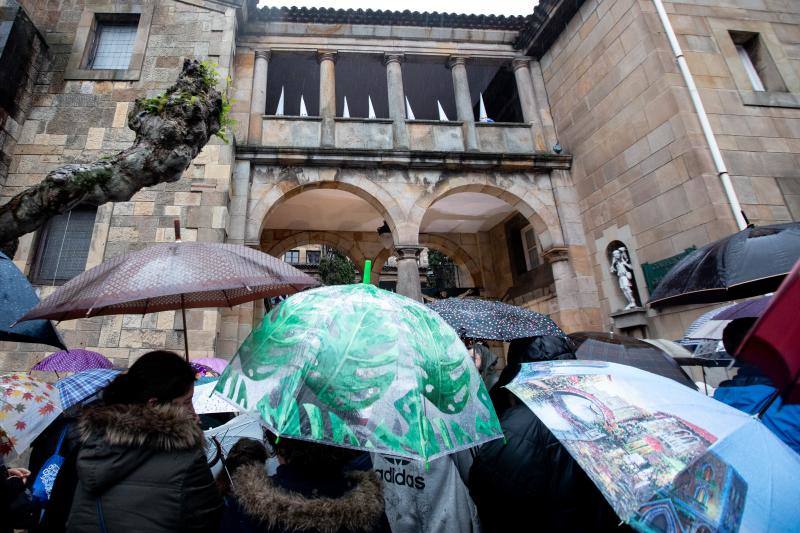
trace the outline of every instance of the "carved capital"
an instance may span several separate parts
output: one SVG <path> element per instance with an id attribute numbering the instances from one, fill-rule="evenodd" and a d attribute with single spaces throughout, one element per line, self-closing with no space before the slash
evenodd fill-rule
<path id="1" fill-rule="evenodd" d="M 514 71 L 519 70 L 517 69 L 523 68 L 528 69 L 531 60 L 527 57 L 517 57 L 512 60 L 512 66 Z"/>
<path id="2" fill-rule="evenodd" d="M 398 245 L 394 247 L 398 261 L 405 260 L 418 260 L 423 247 L 416 245 Z"/>
<path id="3" fill-rule="evenodd" d="M 317 59 L 320 63 L 324 61 L 331 61 L 336 62 L 338 55 L 335 50 L 317 50 Z"/>
<path id="4" fill-rule="evenodd" d="M 395 62 L 399 64 L 404 61 L 404 54 L 400 53 L 384 53 L 384 64 L 387 65 L 390 63 Z"/>
<path id="5" fill-rule="evenodd" d="M 269 50 L 257 50 L 253 53 L 255 54 L 255 59 L 257 60 L 261 58 L 267 60 L 268 62 L 271 56 L 271 51 Z"/>
<path id="6" fill-rule="evenodd" d="M 458 56 L 454 55 L 449 57 L 448 62 L 448 68 L 452 68 L 459 65 L 464 67 L 467 58 L 464 56 Z"/>
<path id="7" fill-rule="evenodd" d="M 561 261 L 566 261 L 569 259 L 568 248 L 566 247 L 553 247 L 543 252 L 543 258 L 550 264 Z"/>

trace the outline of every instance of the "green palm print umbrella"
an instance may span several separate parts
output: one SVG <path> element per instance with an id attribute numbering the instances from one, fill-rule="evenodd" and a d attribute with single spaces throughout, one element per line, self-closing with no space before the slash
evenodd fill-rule
<path id="1" fill-rule="evenodd" d="M 280 436 L 422 460 L 428 460 L 503 436 L 485 387 L 455 331 L 434 312 L 414 300 L 364 284 L 324 287 L 293 295 L 273 310 L 245 341 L 220 378 L 215 391 L 244 410 L 257 411 L 267 426 Z"/>

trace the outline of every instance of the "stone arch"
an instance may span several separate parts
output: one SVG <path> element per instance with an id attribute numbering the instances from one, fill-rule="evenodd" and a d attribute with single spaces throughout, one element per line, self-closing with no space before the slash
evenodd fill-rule
<path id="1" fill-rule="evenodd" d="M 330 246 L 345 254 L 355 264 L 357 269 L 360 269 L 364 260 L 363 253 L 355 247 L 353 241 L 342 236 L 334 232 L 320 231 L 300 231 L 285 238 L 271 244 L 263 251 L 276 257 L 280 257 L 287 251 L 295 247 L 313 244 L 320 244 Z"/>
<path id="2" fill-rule="evenodd" d="M 421 196 L 414 205 L 409 222 L 414 224 L 419 231 L 427 209 L 437 201 L 454 194 L 464 192 L 470 192 L 487 194 L 505 201 L 530 222 L 540 239 L 542 247 L 545 251 L 551 248 L 565 246 L 559 218 L 551 188 L 539 186 L 540 177 L 517 174 L 506 176 L 479 174 L 469 174 L 443 180 L 429 193 Z"/>
<path id="3" fill-rule="evenodd" d="M 457 265 L 462 266 L 470 275 L 474 286 L 483 287 L 483 278 L 481 269 L 479 264 L 456 242 L 443 236 L 435 234 L 420 234 L 420 246 L 439 251 L 445 254 L 458 264 Z"/>
<path id="4" fill-rule="evenodd" d="M 379 212 L 390 227 L 395 242 L 406 244 L 416 244 L 417 240 L 416 228 L 406 222 L 406 216 L 397 201 L 385 190 L 373 181 L 361 176 L 349 173 L 344 180 L 323 179 L 322 172 L 316 172 L 317 176 L 307 175 L 301 171 L 293 171 L 293 177 L 281 177 L 280 181 L 274 182 L 264 195 L 249 208 L 247 224 L 247 242 L 259 242 L 269 215 L 289 199 L 311 189 L 338 189 L 355 195 L 364 200 Z"/>

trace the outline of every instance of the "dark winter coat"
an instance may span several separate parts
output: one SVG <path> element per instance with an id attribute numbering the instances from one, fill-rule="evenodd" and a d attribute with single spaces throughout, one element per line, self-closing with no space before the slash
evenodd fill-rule
<path id="1" fill-rule="evenodd" d="M 34 508 L 26 491 L 24 482 L 19 477 L 9 477 L 7 468 L 0 457 L 0 533 L 10 533 L 16 528 L 27 528 L 34 522 Z"/>
<path id="2" fill-rule="evenodd" d="M 233 496 L 227 500 L 221 533 L 240 533 L 263 532 L 324 533 L 389 532 L 388 525 L 384 512 L 384 502 L 380 483 L 373 472 L 353 471 L 334 477 L 311 477 L 287 464 L 279 466 L 275 476 L 269 477 L 262 465 L 249 465 L 241 467 L 233 474 Z"/>
<path id="3" fill-rule="evenodd" d="M 217 532 L 222 506 L 222 501 L 206 462 L 203 433 L 196 421 L 181 406 L 166 405 L 114 405 L 88 408 L 82 415 L 79 424 L 81 446 L 77 458 L 78 483 L 66 531 L 73 533 L 99 532 L 102 518 L 109 533 L 129 532 L 146 533 L 189 532 Z"/>
<path id="4" fill-rule="evenodd" d="M 547 531 L 572 532 L 604 531 L 616 528 L 619 520 L 594 484 L 547 427 L 524 404 L 509 408 L 500 421 L 507 442 L 496 440 L 483 445 L 479 451 L 470 472 L 469 486 L 471 495 L 476 505 L 484 532 Z"/>

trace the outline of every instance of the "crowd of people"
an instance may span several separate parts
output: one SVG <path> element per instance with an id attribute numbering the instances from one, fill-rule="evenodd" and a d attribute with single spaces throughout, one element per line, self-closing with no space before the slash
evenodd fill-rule
<path id="1" fill-rule="evenodd" d="M 431 461 L 427 464 L 264 434 L 264 440 L 242 438 L 223 459 L 224 466 L 214 480 L 207 459 L 204 436 L 192 403 L 195 375 L 189 364 L 173 352 L 156 351 L 144 355 L 106 387 L 95 402 L 65 412 L 33 443 L 29 468 L 5 468 L 0 471 L 0 533 L 23 528 L 35 533 L 56 532 L 274 532 L 502 532 L 539 529 L 546 531 L 599 531 L 627 529 L 577 462 L 532 411 L 504 388 L 527 362 L 576 358 L 568 341 L 562 337 L 545 336 L 512 341 L 502 373 L 493 372 L 497 358 L 477 342 L 469 350 L 489 389 L 505 438 Z M 47 494 L 37 499 L 34 485 L 57 455 L 57 474 Z M 742 386 L 764 386 L 761 382 L 745 373 Z M 269 476 L 265 463 L 277 456 L 278 468 Z M 799 435 L 796 415 L 789 433 Z"/>

